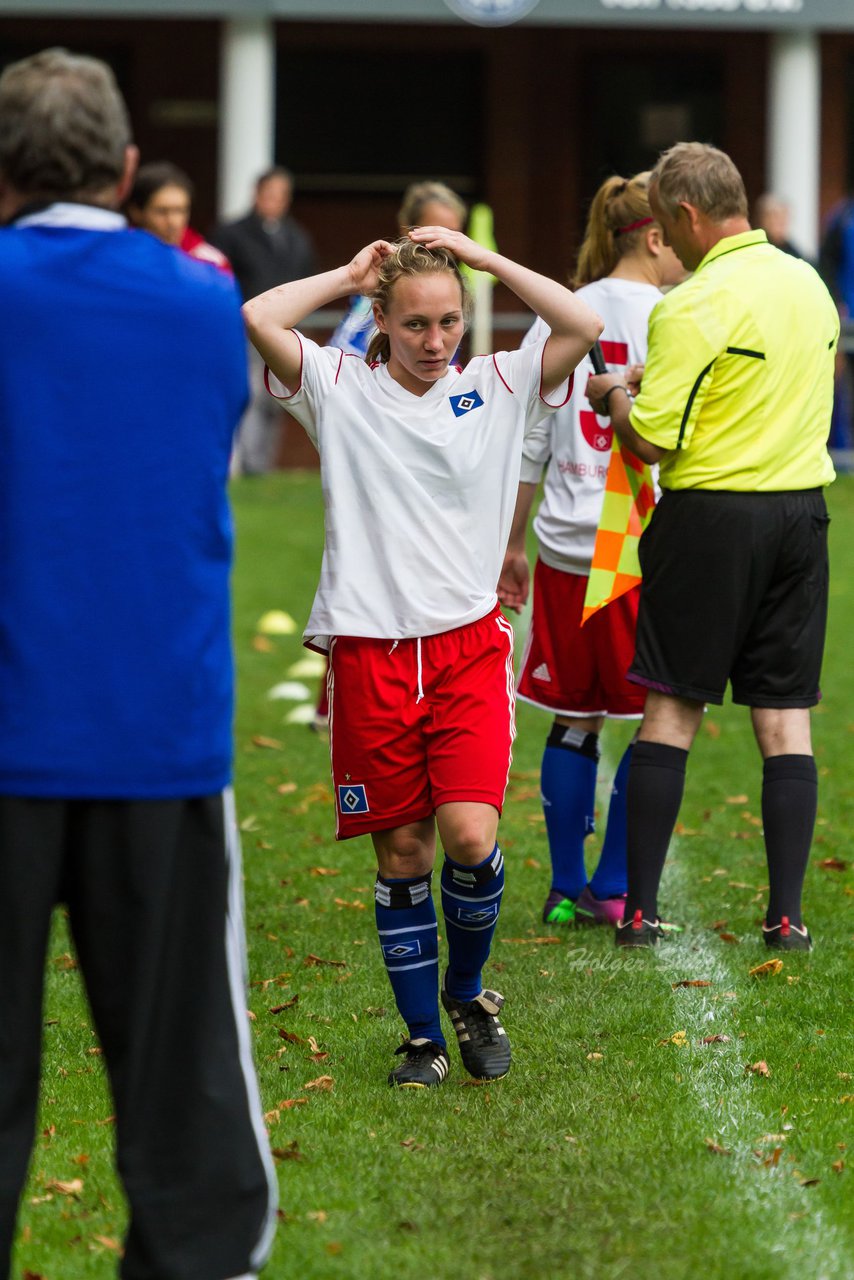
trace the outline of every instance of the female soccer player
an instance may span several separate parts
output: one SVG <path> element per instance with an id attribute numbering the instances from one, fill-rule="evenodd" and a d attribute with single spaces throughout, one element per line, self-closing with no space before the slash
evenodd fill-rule
<path id="1" fill-rule="evenodd" d="M 634 652 L 638 588 L 618 598 L 581 625 L 582 612 L 614 432 L 606 420 L 599 421 L 586 400 L 585 388 L 592 366 L 585 360 L 568 402 L 526 437 L 518 501 L 498 596 L 505 607 L 520 608 L 529 593 L 524 531 L 544 465 L 548 462 L 543 500 L 533 523 L 540 545 L 535 572 L 533 614 L 518 683 L 518 696 L 555 715 L 542 760 L 541 786 L 552 867 L 551 888 L 542 913 L 546 923 L 565 924 L 580 921 L 615 924 L 622 916 L 626 886 L 626 782 L 632 743 L 627 747 L 616 773 L 600 861 L 588 885 L 583 842 L 593 830 L 599 737 L 606 718 L 641 719 L 645 692 L 624 678 Z M 650 214 L 645 173 L 628 180 L 614 176 L 603 182 L 592 202 L 574 281 L 580 297 L 604 318 L 603 354 L 610 367 L 622 369 L 645 361 L 649 313 L 661 297 L 661 288 L 681 281 L 685 272 Z M 546 319 L 539 318 L 525 339 L 538 344 L 548 332 Z"/>
<path id="2" fill-rule="evenodd" d="M 449 956 L 440 997 L 456 1031 L 464 1066 L 476 1078 L 499 1078 L 510 1068 L 510 1046 L 498 1016 L 504 997 L 481 986 L 481 970 L 489 954 L 504 883 L 503 858 L 496 840 L 514 737 L 512 627 L 498 610 L 495 587 L 513 512 L 524 431 L 567 398 L 569 376 L 602 329 L 598 316 L 565 288 L 445 227 L 415 228 L 399 242 L 374 241 L 343 267 L 271 290 L 244 305 L 249 335 L 282 387 L 274 388 L 319 448 L 325 505 L 325 545 L 320 579 L 305 642 L 330 652 L 330 743 L 339 839 L 370 833 L 377 856 L 376 917 L 383 957 L 409 1037 L 399 1050 L 405 1058 L 389 1077 L 390 1084 L 419 1087 L 441 1083 L 450 1068 L 439 1013 L 437 920 L 430 888 L 438 831 L 445 853 L 440 882 Z M 550 335 L 520 350 L 476 357 L 461 369 L 450 364 L 465 329 L 467 302 L 459 262 L 494 274 L 546 321 Z M 344 294 L 371 295 L 377 331 L 366 362 L 330 347 L 321 348 L 293 329 L 303 317 Z"/>

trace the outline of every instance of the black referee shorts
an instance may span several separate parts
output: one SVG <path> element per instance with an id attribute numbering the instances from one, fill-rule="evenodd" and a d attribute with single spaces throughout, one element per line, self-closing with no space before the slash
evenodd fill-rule
<path id="1" fill-rule="evenodd" d="M 764 493 L 700 490 L 665 490 L 638 548 L 643 576 L 634 661 L 628 673 L 629 680 L 666 693 L 711 704 L 722 704 L 727 682 L 731 681 L 733 702 L 753 707 L 778 708 L 813 707 L 820 699 L 819 681 L 826 627 L 828 587 L 827 514 L 823 490 Z"/>
<path id="2" fill-rule="evenodd" d="M 111 1083 L 116 1113 L 117 1164 L 130 1204 L 130 1224 L 120 1273 L 125 1280 L 220 1280 L 257 1272 L 269 1251 L 275 1217 L 275 1183 L 254 1072 L 246 1011 L 241 866 L 231 794 L 184 800 L 152 801 L 53 800 L 0 796 L 0 1278 L 7 1276 L 17 1206 L 33 1141 L 39 1085 L 45 955 L 54 904 L 64 902 Z"/>

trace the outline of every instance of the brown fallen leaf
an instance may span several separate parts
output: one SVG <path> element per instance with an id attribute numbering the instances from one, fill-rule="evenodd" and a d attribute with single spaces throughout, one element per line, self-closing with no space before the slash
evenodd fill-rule
<path id="1" fill-rule="evenodd" d="M 260 735 L 254 735 L 251 740 L 253 745 L 262 749 L 279 750 L 283 748 L 283 744 L 280 740 Z"/>
<path id="2" fill-rule="evenodd" d="M 720 736 L 721 730 L 719 725 L 715 722 L 706 718 L 703 723 L 703 731 L 709 736 L 714 739 L 718 739 Z"/>
<path id="3" fill-rule="evenodd" d="M 315 866 L 310 869 L 310 875 L 317 877 L 332 877 L 340 875 L 341 873 L 339 868 L 330 868 L 322 866 Z"/>
<path id="4" fill-rule="evenodd" d="M 693 979 L 685 979 L 670 984 L 673 990 L 679 988 L 704 987 L 708 987 L 712 985 L 711 981 L 707 980 Z"/>
<path id="5" fill-rule="evenodd" d="M 325 1251 L 332 1256 L 336 1256 L 341 1254 L 343 1250 L 343 1246 L 341 1242 L 335 1241 L 331 1241 L 325 1244 Z"/>
<path id="6" fill-rule="evenodd" d="M 597 1061 L 603 1060 L 604 1056 L 601 1052 L 591 1052 L 586 1055 L 586 1060 Z"/>
<path id="7" fill-rule="evenodd" d="M 55 1179 L 51 1179 L 45 1183 L 45 1190 L 55 1192 L 59 1194 L 75 1198 L 79 1197 L 83 1190 L 84 1186 L 83 1180 L 79 1178 L 75 1178 L 67 1181 Z"/>
<path id="8" fill-rule="evenodd" d="M 733 805 L 741 805 L 747 803 L 749 798 L 746 794 L 740 794 L 726 797 L 726 803 Z"/>
<path id="9" fill-rule="evenodd" d="M 711 1139 L 707 1137 L 704 1141 L 707 1148 L 711 1153 L 719 1155 L 731 1155 L 731 1150 L 724 1147 L 715 1142 Z"/>
<path id="10" fill-rule="evenodd" d="M 749 969 L 749 976 L 754 977 L 763 977 L 776 975 L 781 972 L 784 967 L 784 963 L 782 959 L 778 958 L 773 958 Z"/>
<path id="11" fill-rule="evenodd" d="M 321 1091 L 332 1091 L 334 1084 L 334 1080 L 332 1076 L 324 1075 L 304 1084 L 303 1088 Z"/>
<path id="12" fill-rule="evenodd" d="M 257 651 L 265 653 L 269 653 L 275 651 L 275 644 L 265 636 L 255 634 L 253 638 L 252 643 L 252 647 Z"/>
<path id="13" fill-rule="evenodd" d="M 96 1234 L 91 1238 L 103 1247 L 119 1254 L 120 1256 L 123 1255 L 123 1248 L 121 1242 L 111 1237 Z"/>
<path id="14" fill-rule="evenodd" d="M 272 1148 L 272 1155 L 276 1160 L 285 1161 L 289 1160 L 294 1161 L 299 1161 L 305 1158 L 299 1149 L 298 1142 L 295 1140 L 283 1147 Z"/>
<path id="15" fill-rule="evenodd" d="M 275 1016 L 288 1009 L 292 1008 L 298 1004 L 299 1000 L 299 994 L 297 993 L 285 1002 L 270 1008 L 269 1013 Z"/>
<path id="16" fill-rule="evenodd" d="M 310 952 L 303 960 L 304 966 L 327 966 L 339 968 L 346 968 L 346 961 L 333 960 L 322 958 Z"/>
<path id="17" fill-rule="evenodd" d="M 291 1109 L 297 1106 L 304 1105 L 309 1102 L 309 1098 L 295 1098 L 281 1101 L 278 1103 L 279 1109 Z"/>
<path id="18" fill-rule="evenodd" d="M 765 1061 L 762 1060 L 750 1065 L 745 1066 L 745 1071 L 765 1077 L 769 1077 L 771 1073 L 770 1069 Z"/>
<path id="19" fill-rule="evenodd" d="M 418 1143 L 414 1137 L 409 1138 L 401 1141 L 400 1144 L 404 1149 L 416 1151 L 424 1149 L 424 1144 Z"/>
<path id="20" fill-rule="evenodd" d="M 845 1163 L 844 1159 L 840 1159 L 836 1161 L 831 1164 L 831 1168 L 837 1173 L 842 1173 L 845 1168 Z"/>
<path id="21" fill-rule="evenodd" d="M 844 871 L 848 868 L 848 863 L 841 859 L 833 857 L 829 857 L 818 862 L 818 867 L 827 870 Z"/>
<path id="22" fill-rule="evenodd" d="M 721 1043 L 728 1043 L 732 1040 L 727 1034 L 714 1034 L 702 1038 L 702 1044 Z"/>
<path id="23" fill-rule="evenodd" d="M 306 1218 L 319 1224 L 323 1224 L 327 1221 L 328 1215 L 327 1211 L 320 1210 L 318 1211 L 308 1211 L 306 1214 Z"/>

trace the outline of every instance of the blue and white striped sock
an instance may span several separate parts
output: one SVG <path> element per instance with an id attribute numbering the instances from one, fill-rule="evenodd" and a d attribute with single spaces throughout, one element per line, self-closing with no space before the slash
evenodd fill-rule
<path id="1" fill-rule="evenodd" d="M 449 960 L 446 978 L 446 991 L 457 1000 L 470 1001 L 482 991 L 481 970 L 488 957 L 499 913 L 504 884 L 504 859 L 497 843 L 492 852 L 482 863 L 472 866 L 459 864 L 446 855 L 441 875 L 441 892 L 448 944 Z"/>
<path id="2" fill-rule="evenodd" d="M 436 913 L 431 891 L 432 873 L 411 879 L 387 879 L 378 874 L 375 884 L 375 910 L 380 946 L 399 1012 L 406 1023 L 411 1039 L 425 1038 L 444 1046 L 446 1042 L 441 1029 L 438 998 L 438 930 Z"/>

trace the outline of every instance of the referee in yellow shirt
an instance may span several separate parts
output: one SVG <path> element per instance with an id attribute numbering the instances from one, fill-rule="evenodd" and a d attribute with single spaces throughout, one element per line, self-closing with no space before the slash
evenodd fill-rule
<path id="1" fill-rule="evenodd" d="M 665 236 L 692 277 L 667 295 L 651 314 L 648 359 L 636 400 L 616 374 L 591 377 L 587 395 L 598 412 L 607 413 L 621 441 L 644 461 L 660 464 L 662 497 L 639 547 L 643 577 L 635 657 L 628 678 L 649 689 L 628 780 L 628 893 L 625 914 L 615 933 L 618 946 L 654 945 L 662 933 L 656 902 L 659 882 L 683 794 L 687 757 L 707 703 L 721 704 L 729 680 L 734 702 L 748 706 L 763 761 L 762 812 L 770 885 L 763 935 L 768 947 L 808 950 L 812 943 L 801 916 L 801 895 L 817 811 L 817 773 L 812 751 L 809 708 L 817 703 L 827 612 L 827 513 L 822 490 L 835 476 L 827 450 L 839 321 L 831 296 L 812 267 L 770 246 L 764 232 L 750 230 L 743 179 L 728 155 L 702 143 L 679 143 L 661 156 L 651 176 L 648 199 Z"/>

